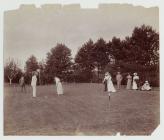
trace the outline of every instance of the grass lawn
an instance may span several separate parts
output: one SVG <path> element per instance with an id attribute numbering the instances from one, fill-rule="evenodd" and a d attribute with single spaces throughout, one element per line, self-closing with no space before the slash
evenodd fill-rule
<path id="1" fill-rule="evenodd" d="M 118 131 L 123 135 L 150 135 L 160 123 L 159 112 L 159 90 L 160 89 L 156 88 L 151 91 L 146 92 L 142 91 L 127 90 L 123 88 L 115 93 L 111 94 L 111 101 L 109 105 L 107 93 L 102 92 L 104 88 L 102 84 L 85 84 L 64 84 L 64 95 L 58 96 L 57 97 L 55 85 L 41 86 L 37 86 L 37 98 L 32 98 L 32 90 L 30 86 L 26 86 L 27 93 L 22 93 L 19 86 L 14 87 L 12 86 L 5 85 L 4 90 L 4 135 L 115 135 Z"/>

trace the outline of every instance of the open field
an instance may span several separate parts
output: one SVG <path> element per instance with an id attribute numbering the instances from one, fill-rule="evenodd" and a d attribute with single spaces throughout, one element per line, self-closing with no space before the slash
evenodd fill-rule
<path id="1" fill-rule="evenodd" d="M 124 135 L 150 135 L 159 124 L 159 107 L 159 90 L 160 89 L 156 88 L 149 92 L 139 91 L 127 90 L 123 88 L 115 93 L 111 95 L 111 101 L 109 105 L 107 94 L 103 92 L 103 84 L 64 84 L 64 90 L 65 94 L 57 97 L 55 85 L 41 86 L 37 86 L 37 98 L 32 98 L 32 90 L 30 86 L 26 86 L 27 93 L 22 93 L 17 85 L 16 87 L 5 85 L 4 90 L 4 135 L 115 135 L 117 131 Z"/>

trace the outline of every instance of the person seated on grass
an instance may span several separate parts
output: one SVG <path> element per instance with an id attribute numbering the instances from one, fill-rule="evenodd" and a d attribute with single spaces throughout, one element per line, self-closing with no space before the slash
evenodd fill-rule
<path id="1" fill-rule="evenodd" d="M 142 91 L 147 91 L 151 90 L 151 89 L 150 85 L 148 81 L 145 81 L 145 82 L 141 88 Z"/>

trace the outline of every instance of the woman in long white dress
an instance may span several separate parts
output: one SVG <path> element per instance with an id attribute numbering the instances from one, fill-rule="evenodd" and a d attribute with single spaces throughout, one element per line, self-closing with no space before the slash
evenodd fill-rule
<path id="1" fill-rule="evenodd" d="M 107 90 L 109 97 L 109 102 L 110 100 L 110 93 L 112 92 L 116 92 L 116 91 L 113 84 L 112 79 L 112 78 L 109 72 L 108 72 L 105 74 L 104 81 L 106 80 L 107 82 Z"/>
<path id="2" fill-rule="evenodd" d="M 138 88 L 137 82 L 139 79 L 139 77 L 136 72 L 135 74 L 134 72 L 133 81 L 132 89 L 137 90 Z"/>
<path id="3" fill-rule="evenodd" d="M 56 83 L 57 93 L 59 95 L 65 94 L 63 93 L 63 89 L 60 79 L 57 77 L 54 78 L 54 79 Z"/>

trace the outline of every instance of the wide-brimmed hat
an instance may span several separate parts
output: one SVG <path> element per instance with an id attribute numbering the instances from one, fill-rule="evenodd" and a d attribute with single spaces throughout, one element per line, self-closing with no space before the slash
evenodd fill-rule
<path id="1" fill-rule="evenodd" d="M 133 75 L 137 75 L 136 71 Z"/>
<path id="2" fill-rule="evenodd" d="M 105 75 L 106 76 L 110 75 L 110 73 L 108 72 L 106 72 Z"/>
<path id="3" fill-rule="evenodd" d="M 35 71 L 32 72 L 33 75 L 37 75 L 38 73 Z"/>

